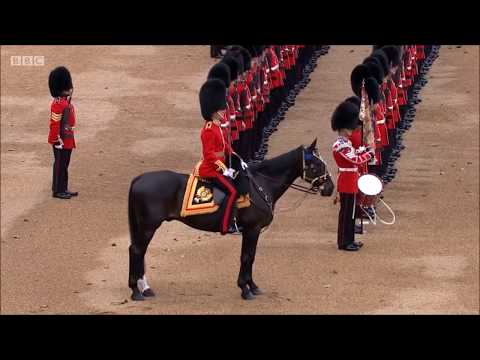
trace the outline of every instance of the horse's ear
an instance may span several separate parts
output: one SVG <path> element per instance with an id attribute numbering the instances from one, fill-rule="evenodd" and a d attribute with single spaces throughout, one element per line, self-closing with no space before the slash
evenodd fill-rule
<path id="1" fill-rule="evenodd" d="M 317 138 L 315 138 L 315 139 L 311 145 L 310 145 L 309 149 L 312 150 L 316 149 L 317 145 Z"/>

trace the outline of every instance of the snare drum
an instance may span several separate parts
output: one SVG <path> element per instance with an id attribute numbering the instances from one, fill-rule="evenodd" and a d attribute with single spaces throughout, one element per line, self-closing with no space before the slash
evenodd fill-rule
<path id="1" fill-rule="evenodd" d="M 383 188 L 382 182 L 377 176 L 370 174 L 366 174 L 359 177 L 358 184 L 359 192 L 357 196 L 358 205 L 362 207 L 370 207 L 375 206 L 377 201 L 377 197 L 381 192 Z"/>

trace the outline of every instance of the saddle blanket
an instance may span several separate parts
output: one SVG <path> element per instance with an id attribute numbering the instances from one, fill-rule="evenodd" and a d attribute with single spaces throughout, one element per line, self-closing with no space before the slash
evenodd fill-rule
<path id="1" fill-rule="evenodd" d="M 201 178 L 195 174 L 190 174 L 186 187 L 183 200 L 181 212 L 181 217 L 214 213 L 219 209 L 226 195 L 223 191 L 217 188 L 211 183 Z M 239 209 L 249 207 L 251 204 L 249 194 L 245 196 L 240 196 L 237 200 L 237 208 Z"/>

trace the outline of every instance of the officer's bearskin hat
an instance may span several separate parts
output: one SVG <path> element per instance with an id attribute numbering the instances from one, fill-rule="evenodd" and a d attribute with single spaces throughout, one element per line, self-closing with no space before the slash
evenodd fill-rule
<path id="1" fill-rule="evenodd" d="M 345 98 L 345 102 L 349 102 L 355 105 L 359 108 L 360 108 L 361 102 L 361 98 L 357 96 L 352 96 L 346 99 Z"/>
<path id="2" fill-rule="evenodd" d="M 56 98 L 61 96 L 64 91 L 70 90 L 73 86 L 71 75 L 68 69 L 64 66 L 60 66 L 51 71 L 49 75 L 49 89 L 52 97 Z"/>
<path id="3" fill-rule="evenodd" d="M 366 78 L 370 77 L 370 73 L 368 67 L 364 64 L 360 64 L 362 65 L 358 65 L 352 70 L 351 77 L 351 87 L 354 94 L 360 97 L 361 97 L 361 93 L 362 81 L 368 79 Z"/>
<path id="4" fill-rule="evenodd" d="M 210 79 L 205 82 L 202 86 L 199 93 L 199 97 L 202 116 L 205 120 L 211 120 L 212 115 L 217 111 L 226 109 L 226 89 L 225 85 L 222 80 L 218 79 Z"/>
<path id="5" fill-rule="evenodd" d="M 344 101 L 338 105 L 333 114 L 331 120 L 331 126 L 333 131 L 337 131 L 341 129 L 357 129 L 359 122 L 359 108 L 354 104 L 350 102 Z"/>
<path id="6" fill-rule="evenodd" d="M 359 97 L 361 97 L 361 93 L 362 83 L 365 79 L 365 89 L 370 100 L 375 103 L 379 101 L 380 95 L 379 85 L 375 78 L 372 75 L 369 68 L 373 63 L 368 63 L 366 64 L 357 65 L 353 70 L 351 74 L 351 86 L 354 93 Z"/>
<path id="7" fill-rule="evenodd" d="M 390 69 L 389 59 L 383 50 L 380 49 L 375 51 L 370 55 L 376 58 L 380 61 L 384 74 L 388 74 Z"/>
<path id="8" fill-rule="evenodd" d="M 377 82 L 377 83 L 381 84 L 382 83 L 385 76 L 381 66 L 376 62 L 373 60 L 371 60 L 366 62 L 363 64 L 367 67 L 370 74 Z"/>
<path id="9" fill-rule="evenodd" d="M 230 74 L 230 70 L 228 66 L 224 63 L 220 62 L 220 63 L 215 64 L 210 70 L 208 74 L 207 79 L 219 79 L 223 81 L 227 89 L 230 85 L 231 79 Z"/>
<path id="10" fill-rule="evenodd" d="M 386 55 L 388 59 L 390 64 L 395 67 L 395 66 L 399 66 L 401 62 L 401 51 L 399 47 L 392 45 L 388 45 L 381 48 L 381 49 Z"/>
<path id="11" fill-rule="evenodd" d="M 221 62 L 226 64 L 229 68 L 230 69 L 231 81 L 234 81 L 239 77 L 237 76 L 243 72 L 243 65 L 237 57 L 230 53 L 225 55 Z"/>

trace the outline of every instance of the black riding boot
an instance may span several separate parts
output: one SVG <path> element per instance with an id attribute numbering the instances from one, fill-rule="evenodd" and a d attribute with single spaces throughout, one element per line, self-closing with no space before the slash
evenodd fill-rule
<path id="1" fill-rule="evenodd" d="M 232 234 L 237 234 L 242 232 L 243 230 L 244 229 L 240 226 L 238 226 L 236 221 L 238 210 L 236 203 L 233 205 L 230 223 L 227 233 Z"/>

